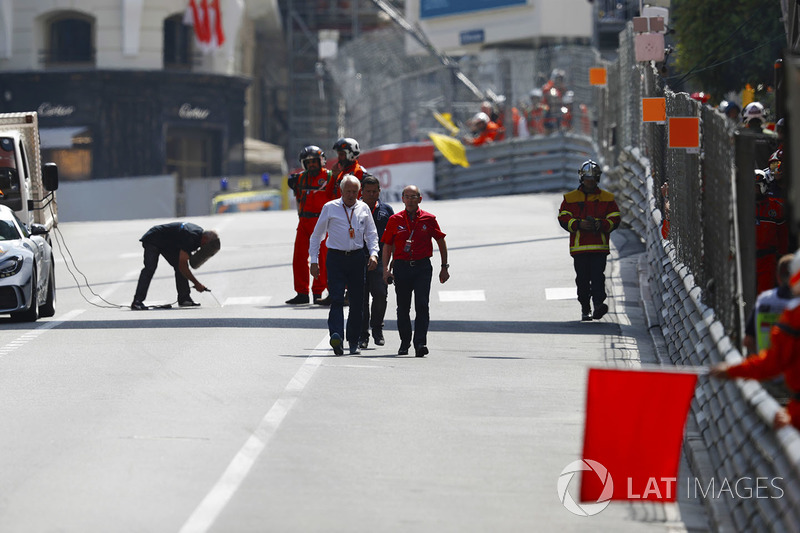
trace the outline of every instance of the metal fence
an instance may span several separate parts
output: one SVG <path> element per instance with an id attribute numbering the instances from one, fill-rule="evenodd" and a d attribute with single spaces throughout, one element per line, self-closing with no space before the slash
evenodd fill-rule
<path id="1" fill-rule="evenodd" d="M 703 290 L 702 302 L 714 309 L 729 336 L 738 342 L 741 338 L 744 316 L 748 309 L 742 296 L 739 264 L 752 269 L 749 258 L 742 256 L 739 239 L 750 235 L 738 235 L 738 207 L 735 193 L 736 175 L 735 163 L 736 157 L 734 127 L 726 118 L 709 106 L 702 106 L 684 93 L 675 93 L 665 86 L 653 66 L 636 63 L 633 51 L 633 34 L 629 26 L 620 42 L 620 52 L 617 62 L 608 65 L 609 81 L 606 88 L 598 90 L 598 126 L 599 148 L 607 165 L 615 168 L 623 150 L 635 149 L 650 160 L 653 177 L 653 193 L 662 216 L 669 218 L 669 238 L 674 245 L 678 259 L 689 268 L 695 284 Z M 699 117 L 701 121 L 701 146 L 698 152 L 667 148 L 667 125 L 642 121 L 641 97 L 665 97 L 668 117 Z M 751 303 L 754 298 L 754 289 L 745 295 Z M 666 182 L 669 193 L 665 197 L 661 191 Z M 749 179 L 752 184 L 752 168 Z"/>
<path id="2" fill-rule="evenodd" d="M 626 221 L 646 243 L 649 287 L 653 300 L 651 331 L 663 334 L 667 350 L 663 364 L 695 366 L 742 359 L 738 347 L 745 301 L 754 293 L 745 281 L 754 268 L 754 230 L 754 215 L 752 139 L 742 139 L 721 114 L 665 87 L 649 65 L 636 64 L 630 52 L 632 33 L 630 27 L 622 34 L 619 60 L 609 65 L 609 84 L 598 92 L 598 139 L 603 158 L 610 168 L 607 186 L 615 193 Z M 713 529 L 745 531 L 799 531 L 800 523 L 800 434 L 791 426 L 774 432 L 771 422 L 780 404 L 759 384 L 752 381 L 724 381 L 700 377 L 686 433 L 685 449 L 704 487 L 750 479 L 774 480 L 778 488 L 771 486 L 758 497 L 707 497 Z M 642 123 L 639 108 L 642 96 L 665 96 L 668 116 L 692 116 L 701 118 L 701 148 L 699 154 L 668 148 L 666 126 Z M 668 199 L 671 227 L 668 240 L 662 238 L 660 228 Z M 661 185 L 669 183 L 668 198 L 661 196 Z"/>
<path id="3" fill-rule="evenodd" d="M 436 156 L 436 196 L 442 199 L 532 193 L 550 191 L 561 191 L 575 187 L 577 170 L 585 160 L 595 157 L 594 144 L 589 137 L 564 133 L 558 133 L 550 136 L 539 136 L 528 139 L 516 139 L 467 149 L 467 156 L 470 166 L 466 168 L 452 165 L 444 157 Z"/>

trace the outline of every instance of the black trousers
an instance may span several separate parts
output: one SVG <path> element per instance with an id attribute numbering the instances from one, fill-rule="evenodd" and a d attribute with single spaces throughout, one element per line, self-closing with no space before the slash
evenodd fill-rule
<path id="1" fill-rule="evenodd" d="M 343 338 L 347 340 L 350 346 L 357 346 L 361 333 L 361 324 L 366 266 L 366 257 L 362 250 L 346 253 L 329 248 L 327 252 L 326 266 L 327 274 L 327 286 L 331 301 L 328 318 L 329 335 L 337 333 Z M 344 306 L 345 288 L 348 292 L 349 308 L 346 324 L 344 318 Z"/>
<path id="2" fill-rule="evenodd" d="M 607 254 L 603 252 L 599 253 L 583 253 L 574 255 L 573 258 L 576 275 L 577 295 L 583 312 L 587 313 L 591 311 L 590 302 L 596 307 L 605 301 L 607 296 L 605 290 L 605 277 L 604 272 L 606 265 Z"/>
<path id="3" fill-rule="evenodd" d="M 410 310 L 413 296 L 415 311 L 413 335 L 414 348 L 427 345 L 427 334 L 430 322 L 429 309 L 429 301 L 433 269 L 429 258 L 415 261 L 413 267 L 409 261 L 395 260 L 393 268 L 397 306 L 397 323 L 402 346 L 410 346 L 412 341 L 412 327 L 410 315 Z"/>
<path id="4" fill-rule="evenodd" d="M 135 294 L 134 301 L 143 302 L 146 297 L 152 278 L 155 273 L 160 255 L 164 257 L 173 268 L 175 273 L 175 280 L 178 297 L 178 302 L 184 301 L 190 299 L 190 289 L 189 282 L 179 270 L 179 252 L 163 251 L 156 246 L 146 243 L 142 243 L 144 250 L 144 267 L 140 274 Z"/>
<path id="5" fill-rule="evenodd" d="M 365 288 L 364 292 L 362 314 L 362 328 L 361 339 L 365 340 L 369 339 L 369 327 L 373 330 L 383 330 L 384 320 L 387 304 L 388 286 L 383 280 L 383 273 L 381 268 L 377 268 L 366 272 Z M 370 295 L 372 300 L 370 306 Z"/>

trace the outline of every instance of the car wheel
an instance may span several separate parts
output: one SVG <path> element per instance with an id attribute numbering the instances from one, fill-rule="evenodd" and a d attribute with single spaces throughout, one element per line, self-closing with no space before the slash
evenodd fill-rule
<path id="1" fill-rule="evenodd" d="M 49 279 L 47 287 L 47 294 L 45 302 L 39 309 L 39 317 L 52 317 L 55 313 L 55 283 L 54 266 L 51 261 L 51 265 Z"/>
<path id="2" fill-rule="evenodd" d="M 35 268 L 32 273 L 31 303 L 28 309 L 17 313 L 12 313 L 12 319 L 27 322 L 33 322 L 37 320 L 39 316 L 38 309 L 38 295 L 37 284 L 38 280 Z"/>

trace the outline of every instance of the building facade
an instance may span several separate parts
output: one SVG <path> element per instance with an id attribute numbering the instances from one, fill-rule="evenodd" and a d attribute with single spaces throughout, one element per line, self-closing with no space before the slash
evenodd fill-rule
<path id="1" fill-rule="evenodd" d="M 274 2 L 253 0 L 250 7 L 242 0 L 0 0 L 0 112 L 39 111 L 43 157 L 58 164 L 62 179 L 72 180 L 176 173 L 181 178 L 243 174 L 247 128 L 259 129 L 257 110 L 248 115 L 248 99 L 254 64 L 255 35 L 260 20 L 279 20 Z"/>

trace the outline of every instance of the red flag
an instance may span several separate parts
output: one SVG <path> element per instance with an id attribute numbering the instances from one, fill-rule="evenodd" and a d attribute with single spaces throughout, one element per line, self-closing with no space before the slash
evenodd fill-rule
<path id="1" fill-rule="evenodd" d="M 211 6 L 212 9 L 215 15 L 215 27 L 214 32 L 216 39 L 216 46 L 220 47 L 225 43 L 225 38 L 223 29 L 222 24 L 222 17 L 220 5 L 220 0 L 213 0 Z"/>
<path id="2" fill-rule="evenodd" d="M 203 1 L 202 12 L 198 7 L 195 0 L 189 0 L 189 8 L 192 14 L 192 22 L 198 42 L 203 43 L 209 42 L 210 38 L 208 24 L 208 15 L 207 4 Z"/>
<path id="3" fill-rule="evenodd" d="M 677 476 L 684 428 L 688 412 L 694 393 L 697 375 L 683 373 L 609 369 L 590 369 L 587 388 L 587 400 L 583 455 L 584 460 L 596 461 L 606 468 L 613 482 L 612 500 L 640 500 L 675 501 L 677 490 Z M 600 499 L 607 479 L 602 480 L 594 471 L 583 471 L 582 475 L 580 497 L 582 502 L 594 502 Z"/>

